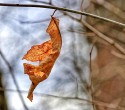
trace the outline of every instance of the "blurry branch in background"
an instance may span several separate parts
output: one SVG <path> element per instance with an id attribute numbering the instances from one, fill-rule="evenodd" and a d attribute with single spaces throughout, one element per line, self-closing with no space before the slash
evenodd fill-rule
<path id="1" fill-rule="evenodd" d="M 111 45 L 113 46 L 123 54 L 123 58 L 125 54 L 125 49 L 120 45 L 112 39 L 102 33 L 93 27 L 88 23 L 84 20 L 82 18 L 82 20 L 74 17 L 70 15 L 67 13 L 64 14 L 75 20 L 81 23 L 82 23 L 83 26 L 85 26 L 92 31 L 100 38 L 107 42 Z"/>
<path id="2" fill-rule="evenodd" d="M 105 0 L 101 0 L 101 2 L 93 0 L 90 0 L 94 3 L 100 5 L 108 10 L 113 13 L 117 16 L 121 18 L 121 19 L 125 21 L 125 13 L 119 8 L 115 6 L 109 2 Z"/>
<path id="3" fill-rule="evenodd" d="M 81 22 L 82 24 L 92 31 L 99 37 L 107 42 L 113 46 L 123 54 L 125 54 L 125 49 L 120 45 L 112 39 L 100 32 L 96 29 L 93 27 L 88 23 L 84 20 L 82 18 Z"/>
<path id="4" fill-rule="evenodd" d="M 79 33 L 80 34 L 84 34 L 86 36 L 90 36 L 95 37 L 96 34 L 92 32 L 85 32 L 87 31 L 83 32 L 83 31 L 71 30 L 70 29 L 67 31 L 72 32 Z"/>
<path id="5" fill-rule="evenodd" d="M 124 55 L 113 50 L 110 52 L 117 57 L 125 60 L 125 55 Z"/>
<path id="6" fill-rule="evenodd" d="M 42 98 L 46 98 L 51 99 L 49 98 L 54 99 L 52 98 L 56 99 L 55 98 L 57 99 L 69 101 L 77 101 L 81 103 L 95 104 L 96 105 L 109 108 L 111 109 L 115 109 L 124 110 L 124 108 L 120 106 L 116 106 L 115 104 L 111 104 L 107 103 L 94 100 L 92 101 L 85 99 L 73 97 L 63 97 L 54 95 L 44 94 L 34 92 L 35 95 L 42 96 Z M 0 88 L 0 91 L 4 91 L 15 92 L 19 92 L 16 90 L 10 89 L 6 89 Z M 21 93 L 26 93 L 26 95 L 28 91 L 20 90 Z"/>
<path id="7" fill-rule="evenodd" d="M 117 25 L 119 25 L 125 27 L 125 24 L 123 23 L 118 22 L 110 19 L 99 16 L 92 14 L 84 12 L 73 10 L 67 8 L 63 8 L 54 6 L 50 6 L 51 4 L 47 6 L 48 5 L 43 5 L 29 4 L 14 4 L 10 3 L 12 4 L 8 3 L 0 3 L 0 6 L 4 6 L 15 7 L 29 7 L 42 8 L 55 9 L 57 10 L 69 12 L 82 15 L 88 16 L 99 19 L 105 21 L 113 23 Z"/>
<path id="8" fill-rule="evenodd" d="M 29 110 L 24 101 L 23 96 L 22 98 L 21 91 L 20 90 L 17 82 L 14 74 L 13 75 L 13 70 L 11 66 L 7 60 L 4 55 L 1 51 L 0 49 L 0 54 L 2 58 L 8 67 L 10 75 L 11 75 L 14 83 L 16 87 L 18 94 L 23 105 L 25 109 L 25 110 Z"/>

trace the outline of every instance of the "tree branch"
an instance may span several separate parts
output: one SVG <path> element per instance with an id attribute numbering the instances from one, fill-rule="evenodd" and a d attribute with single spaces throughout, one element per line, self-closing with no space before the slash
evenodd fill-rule
<path id="1" fill-rule="evenodd" d="M 15 7 L 28 7 L 41 8 L 55 9 L 58 10 L 65 11 L 77 14 L 79 14 L 92 17 L 95 18 L 105 21 L 113 23 L 117 25 L 125 27 L 125 24 L 123 23 L 118 22 L 110 19 L 95 15 L 90 13 L 84 12 L 73 10 L 66 8 L 57 7 L 53 6 L 42 5 L 30 4 L 14 4 L 10 3 L 12 4 L 8 3 L 0 3 L 0 6 L 4 6 Z"/>

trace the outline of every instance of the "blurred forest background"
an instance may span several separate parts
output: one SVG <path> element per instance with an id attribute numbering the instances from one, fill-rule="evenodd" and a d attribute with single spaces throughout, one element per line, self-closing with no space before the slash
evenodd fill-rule
<path id="1" fill-rule="evenodd" d="M 51 16 L 54 11 L 53 9 L 36 8 L 20 7 L 0 7 L 0 110 L 125 110 L 125 27 L 120 26 L 115 24 L 94 18 L 57 10 L 54 16 L 60 19 L 60 30 L 62 35 L 63 43 L 61 53 L 55 64 L 49 77 L 44 81 L 38 85 L 34 92 L 34 99 L 31 103 L 27 98 L 27 93 L 31 82 L 30 81 L 27 75 L 24 74 L 23 66 L 23 62 L 27 62 L 22 60 L 23 55 L 30 49 L 32 45 L 40 44 L 46 40 L 50 39 L 49 35 L 46 33 L 46 29 L 50 21 Z M 88 12 L 97 15 L 115 20 L 125 24 L 125 0 L 0 0 L 1 3 L 9 3 L 32 4 L 40 4 L 49 5 L 67 8 L 75 10 Z"/>

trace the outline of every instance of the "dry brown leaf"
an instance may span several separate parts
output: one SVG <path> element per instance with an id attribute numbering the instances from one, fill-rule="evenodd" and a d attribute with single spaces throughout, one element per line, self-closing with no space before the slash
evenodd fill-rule
<path id="1" fill-rule="evenodd" d="M 44 80 L 48 77 L 55 62 L 60 53 L 61 48 L 62 44 L 62 40 L 59 28 L 59 20 L 54 17 L 52 17 L 51 21 L 46 31 L 47 31 L 47 34 L 48 32 L 51 38 L 52 39 L 43 43 L 44 44 L 32 46 L 30 50 L 24 55 L 23 59 L 27 59 L 25 60 L 34 62 L 39 61 L 39 65 L 37 66 L 35 66 L 31 64 L 24 63 L 24 73 L 29 75 L 29 77 L 32 82 L 31 86 L 29 90 L 27 98 L 31 101 L 33 100 L 33 92 L 36 87 L 40 82 Z"/>

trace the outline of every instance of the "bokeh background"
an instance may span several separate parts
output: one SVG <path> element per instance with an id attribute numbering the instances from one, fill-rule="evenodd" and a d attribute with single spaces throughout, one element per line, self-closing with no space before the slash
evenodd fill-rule
<path id="1" fill-rule="evenodd" d="M 98 31 L 105 35 L 117 43 L 125 50 L 125 28 L 112 23 L 110 23 L 97 19 L 67 12 L 59 11 L 57 10 L 54 16 L 60 20 L 60 29 L 62 36 L 63 43 L 61 53 L 54 66 L 49 77 L 38 85 L 34 92 L 34 98 L 32 103 L 27 99 L 27 95 L 31 82 L 26 74 L 24 74 L 23 63 L 27 61 L 21 59 L 27 51 L 34 45 L 43 43 L 45 41 L 50 39 L 49 35 L 46 32 L 46 28 L 47 28 L 54 10 L 53 9 L 20 7 L 0 7 L 0 110 L 118 110 L 124 110 L 125 104 L 125 55 L 118 50 L 112 45 L 98 36 L 90 29 L 86 27 L 85 22 L 89 23 L 93 27 Z M 125 23 L 125 6 L 124 8 L 125 0 L 58 0 L 0 0 L 1 3 L 9 3 L 32 4 L 40 4 L 49 5 L 67 8 L 80 11 L 85 11 L 97 15 L 115 20 L 120 22 Z M 93 108 L 91 101 L 92 99 L 96 103 Z M 91 54 L 91 64 L 90 61 L 90 52 Z"/>

